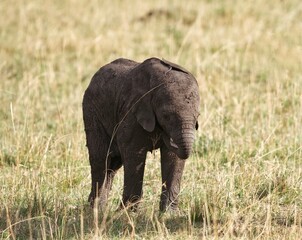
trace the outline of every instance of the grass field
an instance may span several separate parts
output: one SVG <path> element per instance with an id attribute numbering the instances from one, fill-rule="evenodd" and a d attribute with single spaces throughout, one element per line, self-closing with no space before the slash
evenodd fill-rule
<path id="1" fill-rule="evenodd" d="M 0 239 L 129 239 L 301 239 L 302 227 L 302 2 L 298 0 L 276 1 L 272 0 L 238 1 L 234 0 L 172 1 L 108 1 L 52 0 L 13 1 L 1 0 L 0 5 L 0 211 Z M 90 172 L 83 128 L 81 104 L 83 93 L 95 71 L 101 66 L 119 57 L 123 57 L 141 61 L 152 56 L 162 57 L 180 64 L 191 71 L 199 82 L 201 98 L 200 126 L 193 154 L 187 161 L 183 179 L 180 200 L 181 214 L 160 214 L 158 210 L 161 185 L 158 151 L 148 156 L 144 182 L 144 199 L 138 212 L 116 211 L 121 197 L 123 178 L 122 169 L 117 175 L 105 214 L 95 217 L 87 202 L 90 186 Z"/>

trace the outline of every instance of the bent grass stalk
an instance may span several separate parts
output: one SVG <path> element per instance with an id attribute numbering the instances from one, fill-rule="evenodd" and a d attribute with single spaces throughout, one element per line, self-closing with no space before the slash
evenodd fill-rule
<path id="1" fill-rule="evenodd" d="M 166 83 L 162 83 L 154 87 L 142 95 L 131 107 L 125 114 L 119 122 L 115 125 L 110 141 L 108 149 L 106 154 L 105 165 L 105 176 L 103 184 L 101 188 L 103 189 L 107 183 L 108 158 L 109 158 L 110 153 L 110 149 L 114 138 L 117 133 L 120 126 L 128 115 L 137 104 L 146 96 L 161 86 L 165 84 Z M 106 221 L 109 211 L 109 210 L 106 204 L 105 209 L 105 210 L 103 214 L 102 219 L 100 231 L 100 235 L 105 230 L 106 226 Z M 97 196 L 96 203 L 95 205 L 94 203 L 95 224 L 95 232 L 97 233 L 99 232 L 98 221 L 98 198 Z M 121 200 L 122 206 L 125 212 L 132 227 L 132 233 L 131 233 L 133 236 L 135 230 L 134 226 L 126 210 L 126 208 L 122 202 Z M 108 194 L 107 191 L 106 194 Z M 98 197 L 98 192 L 97 195 Z"/>
<path id="2" fill-rule="evenodd" d="M 149 94 L 156 89 L 165 84 L 166 83 L 162 83 L 155 87 L 154 87 L 141 96 L 131 107 L 126 113 L 119 123 L 115 126 L 110 141 L 109 147 L 107 151 L 106 159 L 106 161 L 109 156 L 110 152 L 110 150 L 111 146 L 114 138 L 120 126 L 125 119 L 132 110 L 145 96 Z"/>

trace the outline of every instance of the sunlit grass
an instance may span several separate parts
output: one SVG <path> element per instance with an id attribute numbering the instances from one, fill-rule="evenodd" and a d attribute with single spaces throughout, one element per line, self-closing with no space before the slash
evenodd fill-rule
<path id="1" fill-rule="evenodd" d="M 68 239 L 114 238 L 179 239 L 221 238 L 228 239 L 301 239 L 302 173 L 302 57 L 302 4 L 299 0 L 281 1 L 154 1 L 150 2 L 136 1 L 19 1 L 15 3 L 5 0 L 0 2 L 0 171 L 0 236 L 4 239 Z M 106 212 L 95 217 L 87 202 L 90 186 L 90 171 L 83 129 L 81 103 L 83 93 L 95 71 L 101 66 L 119 57 L 123 57 L 140 61 L 153 56 L 161 57 L 181 64 L 195 75 L 200 85 L 201 105 L 200 126 L 192 157 L 187 161 L 182 183 L 180 202 L 181 211 L 180 215 L 160 214 L 158 210 L 161 184 L 158 152 L 148 155 L 144 185 L 144 197 L 138 212 L 117 211 L 122 192 L 123 176 L 122 169 L 116 176 Z"/>

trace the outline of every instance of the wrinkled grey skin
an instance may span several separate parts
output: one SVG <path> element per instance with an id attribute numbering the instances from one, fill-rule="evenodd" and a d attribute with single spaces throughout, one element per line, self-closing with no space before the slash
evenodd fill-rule
<path id="1" fill-rule="evenodd" d="M 195 131 L 198 127 L 197 118 L 199 114 L 199 103 L 200 99 L 197 82 L 193 76 L 178 65 L 155 58 L 150 58 L 141 63 L 125 59 L 118 59 L 102 67 L 93 77 L 89 86 L 85 92 L 83 102 L 83 114 L 87 144 L 91 168 L 92 186 L 89 200 L 93 206 L 96 198 L 100 201 L 101 205 L 105 205 L 113 178 L 117 170 L 124 165 L 124 179 L 123 202 L 124 206 L 132 206 L 139 201 L 142 195 L 142 189 L 145 161 L 147 152 L 159 148 L 161 153 L 162 191 L 160 202 L 160 210 L 177 209 L 180 184 L 185 162 L 192 150 Z"/>

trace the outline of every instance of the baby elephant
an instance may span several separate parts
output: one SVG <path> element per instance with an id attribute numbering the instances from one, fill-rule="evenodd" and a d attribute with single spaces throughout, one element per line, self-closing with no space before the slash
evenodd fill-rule
<path id="1" fill-rule="evenodd" d="M 104 208 L 115 173 L 120 167 L 124 165 L 124 184 L 122 204 L 126 206 L 132 206 L 139 201 L 142 195 L 143 176 L 147 152 L 160 148 L 162 180 L 162 191 L 160 201 L 160 210 L 165 211 L 169 209 L 174 210 L 178 209 L 178 197 L 180 189 L 180 184 L 185 162 L 192 151 L 195 131 L 198 127 L 197 119 L 199 114 L 200 97 L 196 79 L 186 70 L 179 66 L 168 61 L 155 58 L 148 59 L 141 63 L 120 58 L 100 68 L 93 77 L 84 95 L 83 102 L 83 116 L 91 170 L 92 184 L 89 200 L 92 206 L 98 201 Z"/>

